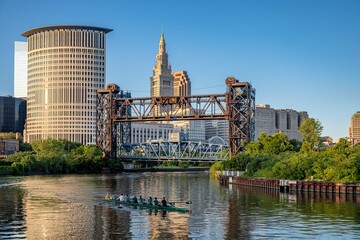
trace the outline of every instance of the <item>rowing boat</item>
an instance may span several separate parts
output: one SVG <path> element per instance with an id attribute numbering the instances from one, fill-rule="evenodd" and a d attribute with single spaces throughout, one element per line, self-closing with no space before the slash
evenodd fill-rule
<path id="1" fill-rule="evenodd" d="M 156 205 L 141 203 L 137 203 L 122 201 L 111 199 L 102 199 L 107 202 L 111 202 L 117 204 L 125 205 L 130 206 L 141 207 L 150 209 L 154 209 L 168 211 L 173 211 L 185 213 L 190 211 L 189 210 L 185 208 L 180 208 L 173 206 L 164 206 Z"/>

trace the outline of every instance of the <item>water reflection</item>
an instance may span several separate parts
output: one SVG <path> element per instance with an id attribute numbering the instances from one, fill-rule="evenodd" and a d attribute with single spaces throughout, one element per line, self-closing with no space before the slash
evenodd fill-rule
<path id="1" fill-rule="evenodd" d="M 26 239 L 26 232 L 25 215 L 23 205 L 24 192 L 15 188 L 10 187 L 17 185 L 17 178 L 9 178 L 7 182 L 0 182 L 0 239 Z"/>
<path id="2" fill-rule="evenodd" d="M 307 238 L 311 237 L 322 238 L 336 238 L 353 239 L 358 238 L 358 234 L 360 230 L 360 221 L 359 217 L 360 211 L 359 198 L 345 195 L 330 195 L 322 193 L 302 193 L 284 194 L 273 190 L 236 185 L 232 185 L 230 190 L 229 199 L 229 228 L 227 229 L 226 238 L 231 239 L 235 237 L 241 236 L 245 238 L 268 238 L 268 237 L 281 239 L 296 238 Z"/>
<path id="3" fill-rule="evenodd" d="M 135 174 L 100 175 L 35 176 L 16 178 L 1 178 L 0 183 L 0 239 L 163 239 L 225 239 L 280 238 L 278 239 L 323 237 L 330 238 L 356 238 L 359 231 L 359 197 L 350 198 L 343 195 L 305 194 L 281 194 L 276 191 L 240 186 L 223 187 L 213 178 L 204 173 L 137 173 Z M 103 196 L 106 192 L 121 194 L 164 197 L 171 201 L 182 200 L 177 206 L 190 209 L 191 213 L 183 213 L 162 211 L 137 207 L 123 206 L 102 201 Z M 193 204 L 185 204 L 190 199 Z"/>

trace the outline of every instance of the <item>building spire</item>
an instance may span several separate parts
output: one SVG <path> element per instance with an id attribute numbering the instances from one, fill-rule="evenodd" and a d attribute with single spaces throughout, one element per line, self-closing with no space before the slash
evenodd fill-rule
<path id="1" fill-rule="evenodd" d="M 166 51 L 166 44 L 164 34 L 162 31 L 159 43 L 159 48 L 158 52 L 156 56 L 156 60 L 155 64 L 153 68 L 153 76 L 150 78 L 151 82 L 150 87 L 151 85 L 151 96 L 172 96 L 173 94 L 173 78 L 172 73 L 171 66 L 168 61 L 168 55 Z"/>
<path id="2" fill-rule="evenodd" d="M 162 53 L 166 52 L 166 45 L 164 36 L 164 32 L 163 31 L 160 38 L 159 47 L 159 54 L 160 52 Z"/>

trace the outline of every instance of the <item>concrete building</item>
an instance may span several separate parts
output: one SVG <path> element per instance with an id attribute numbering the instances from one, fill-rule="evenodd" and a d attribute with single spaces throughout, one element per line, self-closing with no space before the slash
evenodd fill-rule
<path id="1" fill-rule="evenodd" d="M 208 140 L 214 137 L 219 137 L 224 141 L 227 146 L 228 144 L 229 128 L 229 124 L 228 120 L 206 120 L 205 123 L 205 139 Z"/>
<path id="2" fill-rule="evenodd" d="M 131 125 L 131 143 L 133 144 L 137 143 L 141 143 L 153 140 L 165 141 L 169 141 L 170 137 L 170 134 L 174 131 L 174 127 L 172 124 L 156 123 L 142 122 L 144 123 L 136 122 L 132 122 Z"/>
<path id="3" fill-rule="evenodd" d="M 24 129 L 25 122 L 26 116 L 26 100 L 19 98 L 15 98 L 11 96 L 0 96 L 0 132 L 17 132 L 22 134 Z"/>
<path id="4" fill-rule="evenodd" d="M 186 133 L 182 132 L 172 132 L 170 135 L 169 141 L 172 142 L 177 142 L 175 143 L 184 142 L 188 141 L 188 135 Z"/>
<path id="5" fill-rule="evenodd" d="M 349 139 L 351 143 L 351 144 L 355 145 L 360 143 L 360 111 L 356 112 L 351 118 L 349 132 Z"/>
<path id="6" fill-rule="evenodd" d="M 175 121 L 171 122 L 174 126 L 174 131 L 183 133 L 187 135 L 188 141 L 199 142 L 204 142 L 205 140 L 205 121 L 199 120 L 185 120 L 183 121 Z"/>
<path id="7" fill-rule="evenodd" d="M 27 50 L 28 46 L 26 45 L 29 43 L 25 42 L 15 41 L 14 48 L 14 97 L 21 98 L 26 98 L 27 96 Z"/>
<path id="8" fill-rule="evenodd" d="M 265 104 L 261 104 L 256 106 L 255 115 L 255 140 L 257 140 L 261 131 L 268 135 L 272 135 L 278 132 L 281 132 L 287 135 L 289 139 L 294 139 L 302 141 L 302 137 L 299 131 L 299 128 L 302 121 L 309 117 L 308 116 L 307 112 L 298 112 L 294 110 L 290 109 L 281 109 L 275 110 L 277 109 L 270 108 L 270 105 Z"/>
<path id="9" fill-rule="evenodd" d="M 182 70 L 182 71 L 173 72 L 172 74 L 174 78 L 174 96 L 187 96 L 191 95 L 191 84 L 190 79 L 186 71 Z"/>
<path id="10" fill-rule="evenodd" d="M 32 29 L 21 34 L 28 38 L 28 81 L 27 104 L 27 120 L 25 142 L 31 142 L 37 140 L 50 138 L 55 139 L 65 139 L 85 144 L 94 144 L 96 132 L 96 90 L 105 86 L 106 48 L 106 34 L 113 30 L 104 28 L 83 26 L 51 26 Z"/>
<path id="11" fill-rule="evenodd" d="M 299 131 L 299 127 L 302 121 L 309 117 L 308 116 L 307 112 L 300 111 L 300 112 L 290 109 L 281 109 L 277 110 L 269 107 L 271 105 L 264 104 L 260 104 L 256 106 L 255 115 L 255 140 L 259 139 L 259 134 L 263 132 L 268 135 L 272 135 L 278 132 L 281 132 L 287 135 L 289 139 L 294 139 L 302 141 L 302 137 Z M 206 140 L 216 136 L 222 138 L 227 144 L 228 140 L 228 120 L 208 120 L 205 124 Z"/>
<path id="12" fill-rule="evenodd" d="M 14 154 L 14 153 L 19 151 L 19 140 L 15 139 L 6 139 L 0 138 L 0 157 L 9 155 Z"/>

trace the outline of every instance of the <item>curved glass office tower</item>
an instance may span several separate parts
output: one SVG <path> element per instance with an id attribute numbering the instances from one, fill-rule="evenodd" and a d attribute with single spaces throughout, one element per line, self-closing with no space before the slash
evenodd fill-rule
<path id="1" fill-rule="evenodd" d="M 49 138 L 56 139 L 66 139 L 84 144 L 95 143 L 96 117 L 96 90 L 105 88 L 105 65 L 106 33 L 113 30 L 104 28 L 83 26 L 50 26 L 33 29 L 22 33 L 28 40 L 28 78 L 27 101 L 27 118 L 25 134 L 26 142 Z"/>

